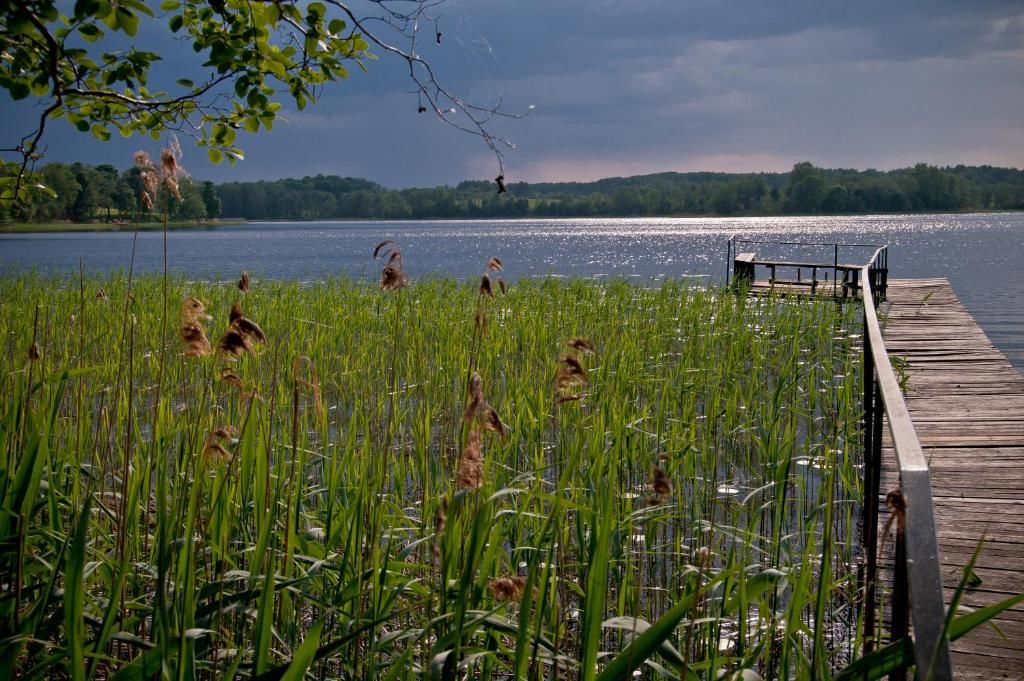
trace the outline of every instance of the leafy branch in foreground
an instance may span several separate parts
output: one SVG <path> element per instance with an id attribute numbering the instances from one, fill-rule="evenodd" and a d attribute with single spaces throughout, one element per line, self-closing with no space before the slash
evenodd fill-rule
<path id="1" fill-rule="evenodd" d="M 1 5 L 0 20 L 0 84 L 14 100 L 37 98 L 42 106 L 36 126 L 5 151 L 19 160 L 5 165 L 0 182 L 0 201 L 21 200 L 30 197 L 37 183 L 25 180 L 44 149 L 41 144 L 49 119 L 60 118 L 104 141 L 116 132 L 124 136 L 147 133 L 156 139 L 167 129 L 194 137 L 214 163 L 242 160 L 244 152 L 236 146 L 237 131 L 270 130 L 288 102 L 300 110 L 317 99 L 325 85 L 348 77 L 350 63 L 364 69 L 373 49 L 407 63 L 421 113 L 429 109 L 448 124 L 482 138 L 495 155 L 501 172 L 501 148 L 512 145 L 489 130 L 488 123 L 496 116 L 517 117 L 501 110 L 501 102 L 481 106 L 460 97 L 442 85 L 430 63 L 416 51 L 421 26 L 434 25 L 437 43 L 442 41 L 436 17 L 429 13 L 440 3 L 435 0 L 411 0 L 399 4 L 388 0 L 362 0 L 357 4 L 335 0 L 320 2 L 215 0 L 164 0 L 157 6 L 153 0 L 77 0 L 71 9 L 55 0 L 35 0 Z M 171 83 L 150 83 L 154 65 L 163 59 L 162 53 L 137 47 L 143 36 L 151 40 L 158 31 L 166 31 L 189 44 L 202 61 L 195 72 L 205 74 L 198 80 L 182 77 Z"/>

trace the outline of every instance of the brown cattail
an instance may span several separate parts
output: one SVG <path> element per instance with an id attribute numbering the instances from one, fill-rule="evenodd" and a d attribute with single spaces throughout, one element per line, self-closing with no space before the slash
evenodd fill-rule
<path id="1" fill-rule="evenodd" d="M 198 298 L 190 297 L 185 300 L 180 309 L 180 317 L 182 322 L 192 322 L 203 321 L 213 319 L 206 311 L 204 304 Z"/>
<path id="2" fill-rule="evenodd" d="M 389 265 L 384 268 L 381 275 L 380 288 L 388 291 L 399 290 L 403 288 L 407 285 L 407 277 L 400 268 Z"/>
<path id="3" fill-rule="evenodd" d="M 219 351 L 223 354 L 239 357 L 243 354 L 252 350 L 252 346 L 245 337 L 233 329 L 229 329 L 220 338 L 217 345 Z"/>
<path id="4" fill-rule="evenodd" d="M 203 457 L 211 460 L 230 461 L 232 456 L 218 441 L 219 437 L 216 432 L 207 434 L 204 442 Z"/>
<path id="5" fill-rule="evenodd" d="M 487 268 L 492 271 L 498 272 L 503 270 L 503 263 L 501 259 L 497 257 L 491 257 L 488 261 Z"/>
<path id="6" fill-rule="evenodd" d="M 526 578 L 521 576 L 515 576 L 511 577 L 500 577 L 489 580 L 488 589 L 496 601 L 503 602 L 518 601 L 522 595 L 526 585 Z"/>
<path id="7" fill-rule="evenodd" d="M 186 348 L 185 355 L 195 357 L 205 356 L 211 353 L 211 345 L 201 324 L 195 321 L 187 321 L 182 323 L 180 330 L 180 335 Z"/>
<path id="8" fill-rule="evenodd" d="M 469 401 L 464 411 L 463 418 L 464 422 L 469 423 L 474 421 L 478 418 L 481 408 L 484 403 L 482 393 L 482 379 L 478 373 L 474 372 L 470 379 L 468 390 L 469 394 Z"/>
<path id="9" fill-rule="evenodd" d="M 30 346 L 27 354 L 30 361 L 35 361 L 40 360 L 42 356 L 40 348 L 37 342 L 33 342 Z"/>
<path id="10" fill-rule="evenodd" d="M 384 261 L 384 267 L 381 274 L 380 288 L 387 291 L 400 290 L 406 286 L 408 280 L 403 270 L 403 262 L 401 253 L 392 240 L 383 240 L 374 247 L 373 255 L 374 259 L 380 259 Z"/>
<path id="11" fill-rule="evenodd" d="M 180 191 L 178 180 L 179 176 L 186 176 L 186 174 L 180 165 L 180 159 L 182 154 L 180 145 L 176 137 L 172 136 L 168 146 L 161 150 L 162 179 L 164 186 L 168 193 L 180 201 L 182 197 Z"/>
<path id="12" fill-rule="evenodd" d="M 506 284 L 503 278 L 499 277 L 497 281 L 499 289 L 502 295 L 504 295 L 507 293 Z"/>
<path id="13" fill-rule="evenodd" d="M 251 283 L 250 276 L 247 271 L 243 271 L 237 284 L 240 291 L 244 294 L 249 292 Z"/>
<path id="14" fill-rule="evenodd" d="M 457 472 L 457 485 L 459 489 L 479 489 L 483 483 L 483 467 L 481 455 L 481 435 L 479 430 L 474 429 L 469 432 L 466 445 L 459 458 Z"/>
<path id="15" fill-rule="evenodd" d="M 895 488 L 887 493 L 885 501 L 886 505 L 890 511 L 890 515 L 885 524 L 882 535 L 883 537 L 883 548 L 894 523 L 896 527 L 897 536 L 901 536 L 905 533 L 906 515 L 906 500 L 900 488 Z"/>
<path id="16" fill-rule="evenodd" d="M 485 402 L 482 406 L 481 411 L 481 419 L 482 425 L 485 431 L 497 433 L 504 442 L 507 438 L 507 434 L 506 427 L 493 407 Z"/>
<path id="17" fill-rule="evenodd" d="M 266 336 L 260 327 L 254 322 L 244 317 L 239 303 L 235 303 L 232 307 L 229 317 L 231 327 L 250 340 L 262 343 L 266 343 Z"/>
<path id="18" fill-rule="evenodd" d="M 571 387 L 586 385 L 587 380 L 587 375 L 585 370 L 579 361 L 575 356 L 567 354 L 563 356 L 559 364 L 556 376 L 556 386 L 558 390 L 564 390 Z"/>
<path id="19" fill-rule="evenodd" d="M 147 152 L 140 150 L 133 153 L 133 161 L 136 166 L 137 167 L 142 170 L 151 170 L 155 168 Z"/>
<path id="20" fill-rule="evenodd" d="M 485 295 L 492 298 L 494 297 L 491 281 L 489 275 L 485 272 L 481 277 L 479 288 L 479 293 L 481 296 Z"/>
<path id="21" fill-rule="evenodd" d="M 213 434 L 218 438 L 225 440 L 230 440 L 238 436 L 238 430 L 233 425 L 226 425 L 220 427 L 213 431 Z"/>
<path id="22" fill-rule="evenodd" d="M 192 357 L 206 356 L 212 352 L 211 345 L 201 321 L 211 319 L 210 315 L 206 313 L 203 303 L 198 298 L 190 297 L 185 300 L 180 309 L 180 336 L 185 346 L 185 355 Z"/>
<path id="23" fill-rule="evenodd" d="M 236 387 L 240 390 L 244 388 L 244 384 L 242 380 L 234 370 L 229 367 L 225 367 L 220 370 L 220 380 L 229 385 Z"/>
<path id="24" fill-rule="evenodd" d="M 656 503 L 665 503 L 671 497 L 672 491 L 672 487 L 671 482 L 665 470 L 659 466 L 655 466 L 653 470 L 651 485 Z"/>
<path id="25" fill-rule="evenodd" d="M 476 329 L 482 334 L 486 332 L 487 322 L 487 317 L 486 312 L 482 306 L 477 308 L 474 321 Z"/>
<path id="26" fill-rule="evenodd" d="M 581 337 L 576 337 L 567 342 L 568 346 L 576 350 L 585 354 L 592 354 L 596 352 L 595 347 L 589 340 Z"/>
<path id="27" fill-rule="evenodd" d="M 232 307 L 229 317 L 230 322 L 228 330 L 222 335 L 218 342 L 218 349 L 221 353 L 238 357 L 247 352 L 252 352 L 255 343 L 266 343 L 266 335 L 256 323 L 244 317 L 240 304 L 235 303 Z"/>
<path id="28" fill-rule="evenodd" d="M 96 295 L 96 299 L 105 302 L 109 301 L 109 297 L 107 292 L 106 292 L 105 288 L 100 288 Z"/>

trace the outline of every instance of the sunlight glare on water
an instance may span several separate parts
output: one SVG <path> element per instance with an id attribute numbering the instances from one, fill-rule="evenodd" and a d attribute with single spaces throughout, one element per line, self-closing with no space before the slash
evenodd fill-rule
<path id="1" fill-rule="evenodd" d="M 729 218 L 634 218 L 514 220 L 261 223 L 205 229 L 172 231 L 169 235 L 170 269 L 198 278 L 233 280 L 243 268 L 258 278 L 288 278 L 308 281 L 341 275 L 374 279 L 378 271 L 370 256 L 376 242 L 391 238 L 402 248 L 407 271 L 413 276 L 440 275 L 469 279 L 479 276 L 489 256 L 499 255 L 507 266 L 503 275 L 510 282 L 525 276 L 624 277 L 644 284 L 668 277 L 699 276 L 716 282 L 726 277 L 726 243 L 731 237 L 768 241 L 802 241 L 889 245 L 890 277 L 946 277 L 989 335 L 1018 368 L 1024 365 L 1024 278 L 1014 275 L 1024 261 L 1024 213 Z M 78 272 L 80 259 L 88 272 L 107 272 L 129 267 L 131 233 L 73 233 L 0 234 L 0 271 Z M 158 232 L 140 233 L 135 267 L 137 271 L 160 272 L 162 265 L 162 235 Z M 831 262 L 831 248 L 790 247 L 790 255 Z M 840 260 L 865 258 L 853 249 L 840 256 Z"/>

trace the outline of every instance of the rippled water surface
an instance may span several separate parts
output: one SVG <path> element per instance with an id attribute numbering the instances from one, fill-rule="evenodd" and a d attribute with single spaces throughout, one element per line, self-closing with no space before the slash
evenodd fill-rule
<path id="1" fill-rule="evenodd" d="M 168 253 L 170 269 L 203 278 L 234 277 L 244 268 L 257 277 L 315 279 L 333 275 L 376 276 L 370 255 L 376 242 L 390 237 L 403 249 L 407 271 L 414 276 L 437 274 L 462 278 L 478 276 L 487 258 L 495 254 L 506 262 L 506 279 L 528 276 L 632 277 L 640 281 L 694 275 L 723 281 L 726 270 L 726 243 L 732 236 L 753 240 L 889 244 L 890 277 L 946 277 L 998 347 L 1019 367 L 1024 368 L 1024 213 L 996 214 L 741 218 L 660 218 L 378 222 L 266 223 L 202 230 L 173 231 L 169 234 Z M 102 272 L 128 267 L 132 237 L 131 233 L 57 233 L 51 234 L 0 235 L 0 269 L 7 272 L 34 268 L 46 272 L 78 271 L 80 259 L 87 271 Z M 162 235 L 156 231 L 139 234 L 135 269 L 159 272 L 162 261 Z M 808 248 L 796 249 L 807 259 L 831 261 L 832 250 Z M 845 249 L 839 260 L 856 262 L 867 249 Z M 764 252 L 767 245 L 750 248 Z"/>

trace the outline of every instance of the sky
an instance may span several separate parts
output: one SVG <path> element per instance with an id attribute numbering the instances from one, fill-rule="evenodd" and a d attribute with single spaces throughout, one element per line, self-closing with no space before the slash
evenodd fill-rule
<path id="1" fill-rule="evenodd" d="M 1024 1 L 814 0 L 448 0 L 432 11 L 444 36 L 441 46 L 424 39 L 421 49 L 447 87 L 472 102 L 528 115 L 496 122 L 491 130 L 516 144 L 504 154 L 507 181 L 576 181 L 668 171 L 786 171 L 802 159 L 824 167 L 891 169 L 925 162 L 939 165 L 976 164 L 1024 167 Z M 495 177 L 498 162 L 480 139 L 454 130 L 429 113 L 421 115 L 403 64 L 382 54 L 367 69 L 325 89 L 316 105 L 299 112 L 285 104 L 285 119 L 269 133 L 239 136 L 247 158 L 235 166 L 213 165 L 183 137 L 185 167 L 198 179 L 242 181 L 327 174 L 368 178 L 389 187 L 430 186 Z M 155 151 L 159 144 L 145 137 L 99 143 L 60 120 L 48 126 L 46 160 L 127 166 L 135 149 Z M 154 76 L 177 78 L 190 68 L 191 48 L 168 39 L 156 27 L 138 37 L 165 54 L 165 62 Z M 0 99 L 0 148 L 31 129 L 34 104 Z"/>

